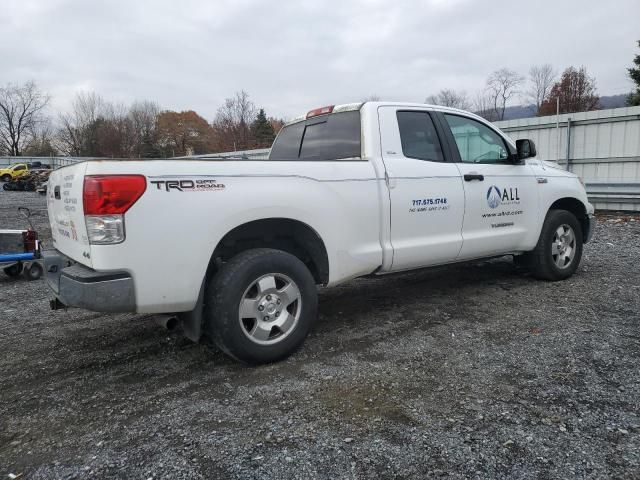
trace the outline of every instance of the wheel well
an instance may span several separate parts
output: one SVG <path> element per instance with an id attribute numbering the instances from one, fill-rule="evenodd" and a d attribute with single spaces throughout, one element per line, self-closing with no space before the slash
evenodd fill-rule
<path id="1" fill-rule="evenodd" d="M 588 228 L 589 228 L 587 215 L 585 206 L 581 201 L 575 198 L 568 197 L 557 200 L 551 205 L 550 209 L 559 209 L 569 211 L 576 217 L 580 224 L 583 236 L 584 239 L 588 233 Z"/>
<path id="2" fill-rule="evenodd" d="M 316 231 L 306 224 L 300 221 L 283 218 L 269 218 L 249 222 L 234 228 L 223 237 L 214 250 L 209 266 L 208 275 L 213 274 L 222 264 L 241 252 L 253 248 L 273 248 L 288 252 L 302 261 L 309 269 L 317 284 L 327 284 L 329 279 L 329 264 L 325 245 Z"/>

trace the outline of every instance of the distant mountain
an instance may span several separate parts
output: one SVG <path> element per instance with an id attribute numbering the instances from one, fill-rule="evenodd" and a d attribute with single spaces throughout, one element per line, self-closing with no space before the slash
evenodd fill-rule
<path id="1" fill-rule="evenodd" d="M 528 118 L 536 116 L 535 114 L 536 110 L 535 105 L 531 105 L 525 106 L 519 105 L 521 106 L 511 106 L 505 108 L 504 116 L 504 120 L 518 119 L 523 118 Z"/>
<path id="2" fill-rule="evenodd" d="M 619 108 L 626 106 L 626 99 L 629 94 L 618 94 L 620 95 L 604 96 L 600 97 L 600 104 L 602 109 Z"/>
<path id="3" fill-rule="evenodd" d="M 535 105 L 524 106 L 520 106 L 514 106 L 506 107 L 504 115 L 504 120 L 527 118 L 534 117 L 535 115 Z M 600 98 L 600 103 L 601 109 L 620 108 L 625 106 L 627 94 L 618 94 L 620 95 L 602 96 Z"/>

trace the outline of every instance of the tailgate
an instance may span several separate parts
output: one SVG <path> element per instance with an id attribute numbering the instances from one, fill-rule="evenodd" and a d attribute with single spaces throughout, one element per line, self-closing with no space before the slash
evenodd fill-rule
<path id="1" fill-rule="evenodd" d="M 90 248 L 85 223 L 83 208 L 83 188 L 84 176 L 87 166 L 86 161 L 61 168 L 52 172 L 49 178 L 47 193 L 47 205 L 53 240 L 53 246 L 64 255 L 82 264 L 91 267 Z"/>

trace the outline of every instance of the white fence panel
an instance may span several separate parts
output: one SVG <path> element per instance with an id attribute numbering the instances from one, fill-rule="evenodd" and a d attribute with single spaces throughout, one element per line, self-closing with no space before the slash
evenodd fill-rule
<path id="1" fill-rule="evenodd" d="M 565 168 L 581 176 L 585 183 L 590 197 L 597 209 L 640 211 L 640 107 L 623 108 L 540 117 L 496 122 L 497 126 L 513 139 L 530 138 L 535 142 L 538 149 L 538 158 L 557 162 Z"/>

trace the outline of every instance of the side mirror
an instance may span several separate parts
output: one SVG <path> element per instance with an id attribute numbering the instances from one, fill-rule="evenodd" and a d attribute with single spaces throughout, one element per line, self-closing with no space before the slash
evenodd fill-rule
<path id="1" fill-rule="evenodd" d="M 535 145 L 533 141 L 529 139 L 520 139 L 516 140 L 516 144 L 518 159 L 523 160 L 531 157 L 535 157 L 537 153 Z"/>

